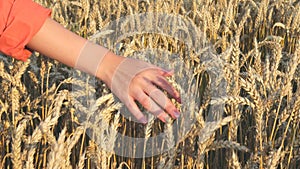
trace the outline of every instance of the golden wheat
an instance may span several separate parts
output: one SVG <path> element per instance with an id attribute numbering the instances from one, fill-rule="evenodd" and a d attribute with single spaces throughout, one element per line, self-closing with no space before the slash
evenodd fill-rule
<path id="1" fill-rule="evenodd" d="M 68 29 L 86 38 L 93 40 L 106 38 L 117 32 L 121 36 L 97 42 L 126 57 L 138 55 L 140 59 L 149 59 L 137 52 L 147 49 L 159 49 L 171 54 L 163 59 L 154 62 L 168 62 L 173 53 L 178 54 L 185 66 L 175 71 L 176 78 L 168 79 L 189 102 L 175 105 L 182 110 L 182 120 L 163 124 L 153 117 L 145 127 L 131 122 L 120 114 L 121 103 L 116 102 L 107 87 L 97 80 L 93 86 L 92 78 L 83 73 L 66 67 L 37 54 L 25 63 L 0 55 L 0 89 L 2 94 L 0 98 L 0 154 L 0 168 L 160 168 L 289 168 L 296 169 L 300 164 L 300 139 L 299 135 L 300 113 L 300 54 L 299 36 L 300 30 L 300 3 L 295 0 L 288 1 L 262 0 L 223 0 L 217 1 L 195 0 L 171 0 L 161 1 L 139 0 L 71 0 L 54 1 L 44 0 L 35 1 L 52 9 L 52 17 Z M 145 138 L 144 142 L 138 145 L 131 156 L 143 149 L 144 156 L 140 159 L 125 157 L 113 151 L 115 147 L 120 148 L 116 141 L 118 134 Z M 151 157 L 145 157 L 150 138 L 155 136 L 161 132 L 165 132 L 167 136 L 160 148 L 171 147 L 170 151 Z M 161 24 L 158 16 L 148 16 L 146 21 L 138 17 L 126 17 L 145 13 L 164 14 L 179 16 L 180 19 L 173 17 Z M 217 119 L 211 120 L 210 113 L 221 113 L 210 109 L 224 104 L 224 113 Z M 122 18 L 126 19 L 114 28 L 121 30 L 107 30 L 106 27 L 111 23 Z M 223 84 L 222 80 L 227 82 L 222 95 L 214 95 L 216 88 Z M 210 68 L 220 69 L 217 79 L 213 79 Z M 187 87 L 178 82 L 187 77 L 196 83 L 184 83 Z M 176 38 L 178 32 L 186 33 L 187 39 Z M 129 153 L 130 142 L 127 147 L 121 147 L 123 154 Z M 196 120 L 189 129 L 187 122 L 189 118 Z M 194 93 L 198 94 L 197 100 L 191 100 Z M 192 49 L 199 44 L 204 49 Z M 191 71 L 193 75 L 186 75 L 187 70 Z M 159 33 L 158 27 L 166 28 Z M 177 124 L 181 129 L 174 128 L 173 124 Z M 212 62 L 202 58 L 209 58 L 213 60 Z M 149 32 L 157 29 L 157 33 Z M 181 136 L 176 141 L 175 136 Z M 189 24 L 181 20 L 188 20 Z M 98 97 L 91 98 L 92 94 Z"/>

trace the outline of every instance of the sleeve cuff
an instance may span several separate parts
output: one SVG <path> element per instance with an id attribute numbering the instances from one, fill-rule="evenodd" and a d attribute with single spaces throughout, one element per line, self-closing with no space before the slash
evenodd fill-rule
<path id="1" fill-rule="evenodd" d="M 40 29 L 45 21 L 51 14 L 51 10 L 45 8 L 36 3 L 31 0 L 15 0 L 13 4 L 9 15 L 7 21 L 6 26 L 3 32 L 0 36 L 0 51 L 15 58 L 19 60 L 26 61 L 30 57 L 31 53 L 29 50 L 25 49 L 25 47 L 32 38 Z"/>

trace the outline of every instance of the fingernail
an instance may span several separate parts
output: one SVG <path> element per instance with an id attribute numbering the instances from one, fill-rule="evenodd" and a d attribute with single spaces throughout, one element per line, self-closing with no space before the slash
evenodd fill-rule
<path id="1" fill-rule="evenodd" d="M 148 122 L 146 117 L 142 117 L 139 121 L 144 124 L 147 124 Z"/>
<path id="2" fill-rule="evenodd" d="M 177 111 L 176 112 L 175 110 L 174 115 L 177 119 L 180 115 L 181 114 Z"/>

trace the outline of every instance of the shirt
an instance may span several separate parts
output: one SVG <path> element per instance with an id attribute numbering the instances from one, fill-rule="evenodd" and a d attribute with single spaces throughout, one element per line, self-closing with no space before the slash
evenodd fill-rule
<path id="1" fill-rule="evenodd" d="M 0 0 L 0 52 L 13 57 L 19 60 L 26 61 L 31 54 L 31 52 L 25 48 L 26 45 L 39 30 L 42 26 L 45 21 L 51 14 L 51 10 L 45 8 L 36 3 L 31 0 Z"/>

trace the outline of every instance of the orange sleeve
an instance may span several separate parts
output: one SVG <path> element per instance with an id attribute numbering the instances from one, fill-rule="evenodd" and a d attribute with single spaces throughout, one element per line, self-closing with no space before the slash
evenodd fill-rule
<path id="1" fill-rule="evenodd" d="M 30 0 L 0 0 L 0 51 L 5 54 L 13 57 L 19 60 L 25 61 L 31 54 L 31 52 L 25 48 L 26 45 L 39 30 L 42 26 L 46 19 L 51 15 L 51 11 Z"/>

